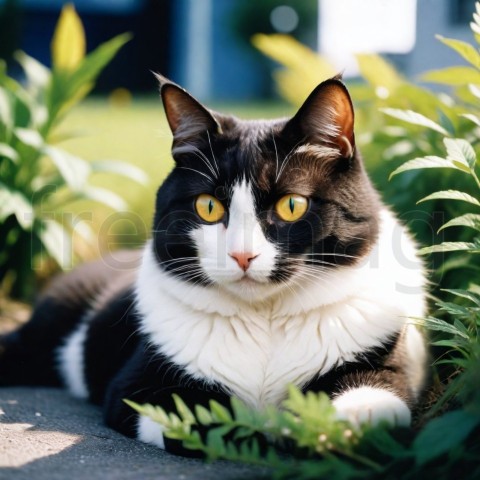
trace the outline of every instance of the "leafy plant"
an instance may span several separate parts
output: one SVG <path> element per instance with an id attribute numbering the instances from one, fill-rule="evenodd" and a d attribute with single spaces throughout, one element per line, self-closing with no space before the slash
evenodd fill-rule
<path id="1" fill-rule="evenodd" d="M 457 40 L 438 37 L 444 44 L 458 52 L 471 66 L 453 67 L 425 74 L 422 78 L 451 86 L 453 91 L 438 98 L 431 93 L 409 84 L 379 57 L 371 56 L 361 58 L 362 72 L 368 84 L 355 87 L 369 102 L 365 110 L 360 103 L 360 119 L 376 118 L 359 126 L 368 137 L 381 145 L 396 140 L 388 155 L 397 156 L 398 163 L 390 178 L 404 178 L 404 190 L 412 202 L 418 198 L 420 205 L 433 204 L 448 217 L 434 228 L 449 237 L 419 251 L 424 255 L 441 254 L 437 279 L 442 277 L 444 289 L 440 290 L 431 315 L 424 319 L 412 319 L 431 331 L 433 345 L 441 351 L 434 364 L 447 367 L 447 375 L 442 374 L 443 394 L 436 398 L 420 418 L 421 430 L 405 429 L 387 430 L 381 427 L 355 429 L 344 422 L 336 421 L 331 403 L 324 394 L 302 394 L 292 386 L 281 410 L 269 408 L 262 412 L 253 411 L 233 398 L 230 411 L 212 401 L 209 409 L 197 406 L 192 410 L 179 399 L 175 397 L 176 412 L 165 412 L 160 407 L 141 406 L 128 402 L 133 408 L 163 425 L 167 437 L 181 440 L 185 447 L 203 452 L 210 459 L 222 458 L 267 467 L 275 478 L 401 478 L 480 479 L 480 395 L 478 387 L 480 383 L 480 287 L 477 283 L 480 246 L 480 186 L 478 170 L 480 143 L 480 55 L 478 47 Z M 289 67 L 278 76 L 279 85 L 289 95 L 293 90 L 287 86 L 314 69 L 316 74 L 329 68 L 323 59 L 319 59 L 287 37 L 256 37 L 257 45 Z M 477 2 L 471 29 L 480 45 L 480 2 Z M 438 191 L 433 192 L 424 178 L 431 169 L 439 169 L 434 181 Z M 375 74 L 374 64 L 386 75 L 385 83 Z M 263 451 L 258 440 L 259 436 L 270 443 Z M 378 92 L 379 87 L 389 88 L 388 98 Z M 454 280 L 446 274 L 454 270 L 460 273 Z M 201 436 L 202 427 L 209 427 L 209 434 Z M 451 283 L 462 283 L 464 288 L 452 288 Z M 387 118 L 393 119 L 394 126 L 384 125 Z M 280 56 L 281 46 L 285 47 L 285 57 Z"/>
<path id="2" fill-rule="evenodd" d="M 93 235 L 85 218 L 75 217 L 65 210 L 66 205 L 75 200 L 84 198 L 103 203 L 114 209 L 126 209 L 125 201 L 113 192 L 93 186 L 89 182 L 92 174 L 100 171 L 123 175 L 137 181 L 145 182 L 144 173 L 131 165 L 110 161 L 88 162 L 54 145 L 65 138 L 56 136 L 56 128 L 68 111 L 90 91 L 98 75 L 130 37 L 128 34 L 119 35 L 85 56 L 85 36 L 82 24 L 73 7 L 67 4 L 62 11 L 51 43 L 52 65 L 51 70 L 22 52 L 15 54 L 25 73 L 24 85 L 8 75 L 5 62 L 0 60 L 0 285 L 14 297 L 29 297 L 34 283 L 36 262 L 52 258 L 61 268 L 71 268 L 76 251 L 72 246 L 72 234 L 78 235 L 86 239 Z"/>

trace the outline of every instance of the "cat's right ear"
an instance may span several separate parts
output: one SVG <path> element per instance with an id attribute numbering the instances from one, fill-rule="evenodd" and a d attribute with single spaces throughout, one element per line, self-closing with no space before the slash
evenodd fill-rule
<path id="1" fill-rule="evenodd" d="M 323 82 L 316 87 L 308 97 L 295 115 L 287 124 L 285 130 L 296 139 L 333 148 L 338 151 L 341 157 L 350 158 L 354 155 L 355 147 L 354 124 L 354 111 L 352 102 L 347 89 L 338 75 Z"/>
<path id="2" fill-rule="evenodd" d="M 160 84 L 160 91 L 168 123 L 173 134 L 175 143 L 188 142 L 193 142 L 203 136 L 206 132 L 215 133 L 221 133 L 221 126 L 210 111 L 208 110 L 185 90 L 179 86 L 158 74 L 154 74 Z"/>

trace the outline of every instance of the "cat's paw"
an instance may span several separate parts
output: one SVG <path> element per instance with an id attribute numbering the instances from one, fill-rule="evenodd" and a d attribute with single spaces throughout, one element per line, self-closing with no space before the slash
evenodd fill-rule
<path id="1" fill-rule="evenodd" d="M 403 400 L 390 391 L 384 389 L 365 386 L 348 390 L 332 400 L 337 412 L 337 418 L 348 421 L 356 426 L 366 423 L 373 425 L 377 425 L 382 422 L 385 422 L 392 426 L 409 426 L 411 421 L 411 413 L 409 408 Z"/>
<path id="2" fill-rule="evenodd" d="M 154 421 L 148 417 L 140 415 L 138 420 L 137 429 L 137 439 L 143 442 L 154 445 L 162 449 L 165 449 L 165 442 L 163 434 L 163 427 L 158 423 Z"/>

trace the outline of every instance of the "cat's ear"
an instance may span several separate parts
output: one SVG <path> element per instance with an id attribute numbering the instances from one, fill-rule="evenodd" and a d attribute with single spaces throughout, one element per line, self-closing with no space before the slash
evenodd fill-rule
<path id="1" fill-rule="evenodd" d="M 190 141 L 202 135 L 206 132 L 210 132 L 221 133 L 221 126 L 210 111 L 209 111 L 185 90 L 159 74 L 154 74 L 160 84 L 160 91 L 168 123 L 173 134 L 175 142 Z"/>
<path id="2" fill-rule="evenodd" d="M 355 148 L 354 127 L 354 112 L 352 102 L 347 89 L 338 75 L 321 83 L 313 90 L 294 117 L 287 123 L 286 130 L 293 132 L 296 137 L 306 141 L 323 145 L 337 149 L 342 157 L 349 158 L 353 156 Z"/>

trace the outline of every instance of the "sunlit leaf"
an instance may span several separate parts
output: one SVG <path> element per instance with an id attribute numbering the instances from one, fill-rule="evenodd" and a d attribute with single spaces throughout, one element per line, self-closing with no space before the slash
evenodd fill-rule
<path id="1" fill-rule="evenodd" d="M 91 162 L 92 171 L 98 173 L 98 172 L 111 173 L 118 174 L 135 181 L 141 184 L 147 184 L 149 180 L 145 172 L 139 168 L 131 164 L 130 163 L 112 160 L 103 160 L 101 161 L 97 161 Z"/>
<path id="2" fill-rule="evenodd" d="M 25 145 L 38 150 L 38 149 L 42 148 L 44 141 L 42 137 L 37 130 L 30 129 L 24 128 L 15 128 L 14 131 L 15 136 Z"/>
<path id="3" fill-rule="evenodd" d="M 54 147 L 48 145 L 43 148 L 43 153 L 49 157 L 55 165 L 68 186 L 74 191 L 83 191 L 86 185 L 89 176 L 91 172 L 91 168 L 88 162 L 70 153 L 55 147 Z"/>
<path id="4" fill-rule="evenodd" d="M 454 169 L 459 170 L 463 170 L 450 161 L 440 157 L 434 156 L 428 156 L 426 157 L 416 158 L 406 162 L 395 170 L 390 174 L 390 178 L 402 172 L 419 169 L 442 168 Z"/>
<path id="5" fill-rule="evenodd" d="M 185 403 L 178 395 L 174 394 L 172 395 L 175 405 L 175 406 L 182 420 L 187 423 L 193 424 L 197 423 L 195 417 L 191 411 Z"/>
<path id="6" fill-rule="evenodd" d="M 432 71 L 426 73 L 421 76 L 422 81 L 437 83 L 455 86 L 462 86 L 469 83 L 480 84 L 480 72 L 470 67 L 463 67 L 460 66 L 456 67 L 451 67 L 440 70 Z"/>
<path id="7" fill-rule="evenodd" d="M 33 206 L 23 194 L 19 191 L 13 191 L 6 186 L 0 183 L 0 223 L 8 217 L 13 214 L 16 218 L 21 227 L 25 230 L 29 230 L 32 226 L 34 218 Z"/>
<path id="8" fill-rule="evenodd" d="M 38 61 L 24 52 L 19 51 L 15 53 L 15 58 L 20 64 L 24 70 L 28 81 L 28 89 L 33 89 L 35 92 L 45 87 L 51 78 L 50 70 Z"/>
<path id="9" fill-rule="evenodd" d="M 12 110 L 8 93 L 4 88 L 0 86 L 0 123 L 2 123 L 9 128 L 13 125 L 13 121 Z"/>
<path id="10" fill-rule="evenodd" d="M 480 215 L 468 213 L 455 218 L 449 221 L 439 228 L 438 232 L 442 231 L 443 229 L 455 226 L 462 226 L 472 228 L 480 232 Z"/>
<path id="11" fill-rule="evenodd" d="M 461 337 L 468 340 L 469 339 L 469 335 L 465 333 L 462 329 L 458 329 L 457 327 L 446 321 L 429 316 L 423 319 L 418 319 L 420 324 L 426 327 L 427 329 L 435 331 L 439 331 L 447 333 Z"/>
<path id="12" fill-rule="evenodd" d="M 475 85 L 473 84 L 469 84 L 468 86 L 471 93 L 476 97 L 480 99 L 480 86 Z"/>
<path id="13" fill-rule="evenodd" d="M 446 191 L 441 191 L 433 193 L 421 199 L 416 203 L 420 203 L 426 201 L 440 199 L 448 199 L 462 201 L 470 203 L 475 205 L 480 206 L 480 201 L 474 197 L 464 192 L 453 190 L 448 190 Z"/>
<path id="14" fill-rule="evenodd" d="M 458 53 L 468 62 L 478 69 L 480 69 L 480 55 L 478 51 L 470 44 L 466 42 L 454 39 L 446 38 L 440 35 L 436 35 L 436 38 L 453 49 Z"/>
<path id="15" fill-rule="evenodd" d="M 419 250 L 419 255 L 424 255 L 432 253 L 438 253 L 456 251 L 468 251 L 474 253 L 476 253 L 480 251 L 474 243 L 468 242 L 443 242 L 443 243 L 436 245 L 425 247 Z"/>
<path id="16" fill-rule="evenodd" d="M 448 156 L 447 155 L 447 159 L 453 162 L 458 162 L 466 166 L 467 170 L 474 168 L 476 161 L 476 154 L 473 148 L 469 142 L 463 139 L 459 139 L 445 138 L 444 143 L 446 147 Z"/>
<path id="17" fill-rule="evenodd" d="M 386 89 L 385 94 L 390 96 L 405 80 L 392 65 L 379 55 L 371 54 L 357 54 L 356 57 L 361 75 L 375 88 L 381 87 Z"/>
<path id="18" fill-rule="evenodd" d="M 18 154 L 16 150 L 14 149 L 9 145 L 4 143 L 0 143 L 0 157 L 8 158 L 10 160 L 15 163 L 19 162 L 18 161 Z"/>
<path id="19" fill-rule="evenodd" d="M 475 124 L 480 127 L 480 117 L 477 116 L 473 114 L 461 114 L 460 116 L 465 118 L 469 120 Z"/>
<path id="20" fill-rule="evenodd" d="M 85 55 L 86 44 L 84 31 L 82 23 L 72 4 L 68 4 L 63 7 L 58 23 L 56 27 L 51 46 L 52 62 L 55 69 L 66 71 L 73 71 L 81 62 Z"/>
<path id="21" fill-rule="evenodd" d="M 212 415 L 214 419 L 215 420 L 219 422 L 230 422 L 232 419 L 231 415 L 228 409 L 216 401 L 212 399 L 209 403 L 210 408 Z"/>
<path id="22" fill-rule="evenodd" d="M 87 199 L 102 203 L 116 211 L 124 211 L 128 210 L 128 205 L 123 199 L 123 198 L 111 191 L 100 187 L 87 186 L 83 188 L 81 192 L 80 191 L 81 196 Z"/>
<path id="23" fill-rule="evenodd" d="M 459 289 L 443 289 L 443 291 L 453 294 L 453 295 L 468 299 L 474 303 L 479 307 L 480 307 L 480 294 L 467 290 Z"/>
<path id="24" fill-rule="evenodd" d="M 405 110 L 390 108 L 384 108 L 379 110 L 392 117 L 412 124 L 429 128 L 443 134 L 443 135 L 448 136 L 449 134 L 442 126 L 421 114 L 410 110 Z"/>
<path id="25" fill-rule="evenodd" d="M 71 237 L 62 225 L 53 220 L 47 219 L 42 219 L 41 223 L 36 228 L 36 232 L 44 245 L 48 253 L 58 264 L 63 269 L 67 269 L 72 268 L 73 264 L 72 263 L 72 244 Z"/>

